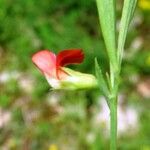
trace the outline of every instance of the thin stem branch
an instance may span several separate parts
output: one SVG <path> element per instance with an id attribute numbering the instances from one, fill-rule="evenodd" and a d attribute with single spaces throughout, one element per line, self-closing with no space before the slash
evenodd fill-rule
<path id="1" fill-rule="evenodd" d="M 111 102 L 110 107 L 110 150 L 116 150 L 117 148 L 117 96 L 116 96 L 110 100 L 113 102 Z"/>
<path id="2" fill-rule="evenodd" d="M 113 70 L 112 66 L 111 68 L 111 63 L 110 65 L 110 73 L 111 79 L 110 77 L 111 82 L 110 97 L 109 99 L 110 103 L 110 108 L 109 106 L 110 110 L 110 150 L 116 150 L 117 148 L 117 108 L 118 94 L 118 90 L 119 80 L 118 80 L 120 75 L 118 74 L 120 74 L 119 71 L 119 65 L 116 66 L 117 70 Z"/>

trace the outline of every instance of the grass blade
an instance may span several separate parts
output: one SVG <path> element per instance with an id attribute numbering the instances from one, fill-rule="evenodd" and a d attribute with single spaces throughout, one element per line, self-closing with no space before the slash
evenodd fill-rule
<path id="1" fill-rule="evenodd" d="M 124 2 L 122 14 L 120 26 L 120 28 L 118 40 L 118 56 L 117 54 L 118 58 L 119 64 L 121 64 L 123 52 L 124 47 L 127 34 L 127 33 L 129 26 L 130 23 L 134 13 L 136 6 L 137 0 L 124 0 Z"/>
<path id="2" fill-rule="evenodd" d="M 116 26 L 115 19 L 116 21 L 115 12 L 115 0 L 96 0 L 98 9 L 99 16 L 102 32 L 104 39 L 106 47 L 108 53 L 109 59 L 113 66 L 115 67 L 117 63 L 117 58 L 116 41 Z"/>

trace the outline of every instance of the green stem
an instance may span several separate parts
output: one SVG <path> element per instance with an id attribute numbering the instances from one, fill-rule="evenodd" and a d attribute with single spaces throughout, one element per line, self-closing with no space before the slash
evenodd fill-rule
<path id="1" fill-rule="evenodd" d="M 115 97 L 111 99 L 110 110 L 110 135 L 111 133 L 110 138 L 111 138 L 110 141 L 110 150 L 116 150 L 117 148 L 117 96 L 115 96 Z"/>

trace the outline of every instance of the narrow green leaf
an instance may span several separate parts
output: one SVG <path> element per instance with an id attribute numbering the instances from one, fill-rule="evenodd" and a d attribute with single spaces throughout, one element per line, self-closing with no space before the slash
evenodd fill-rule
<path id="1" fill-rule="evenodd" d="M 97 61 L 97 59 L 95 59 L 95 68 L 96 76 L 98 81 L 98 85 L 102 93 L 107 97 L 109 96 L 109 91 L 108 87 L 107 82 L 106 82 L 101 69 Z"/>
<path id="2" fill-rule="evenodd" d="M 136 6 L 137 0 L 124 0 L 124 2 L 122 14 L 120 26 L 120 28 L 118 40 L 118 59 L 120 64 L 121 64 L 123 52 L 124 47 L 127 34 L 127 33 L 129 26 L 130 23 L 134 13 Z"/>
<path id="3" fill-rule="evenodd" d="M 116 28 L 115 5 L 115 0 L 96 0 L 98 9 L 99 16 L 102 32 L 104 39 L 106 47 L 108 53 L 109 59 L 111 64 L 112 62 L 113 67 L 116 67 L 117 63 L 117 58 L 116 41 Z"/>

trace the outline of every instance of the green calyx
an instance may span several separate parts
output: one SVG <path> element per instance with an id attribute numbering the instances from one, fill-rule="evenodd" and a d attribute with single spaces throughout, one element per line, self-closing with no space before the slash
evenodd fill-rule
<path id="1" fill-rule="evenodd" d="M 87 74 L 75 71 L 71 69 L 67 68 L 63 68 L 63 69 L 67 74 L 68 72 L 68 77 L 64 80 L 60 80 L 60 89 L 76 90 L 81 89 L 87 89 L 96 88 L 98 85 L 97 79 L 95 78 L 96 77 L 90 74 Z"/>

